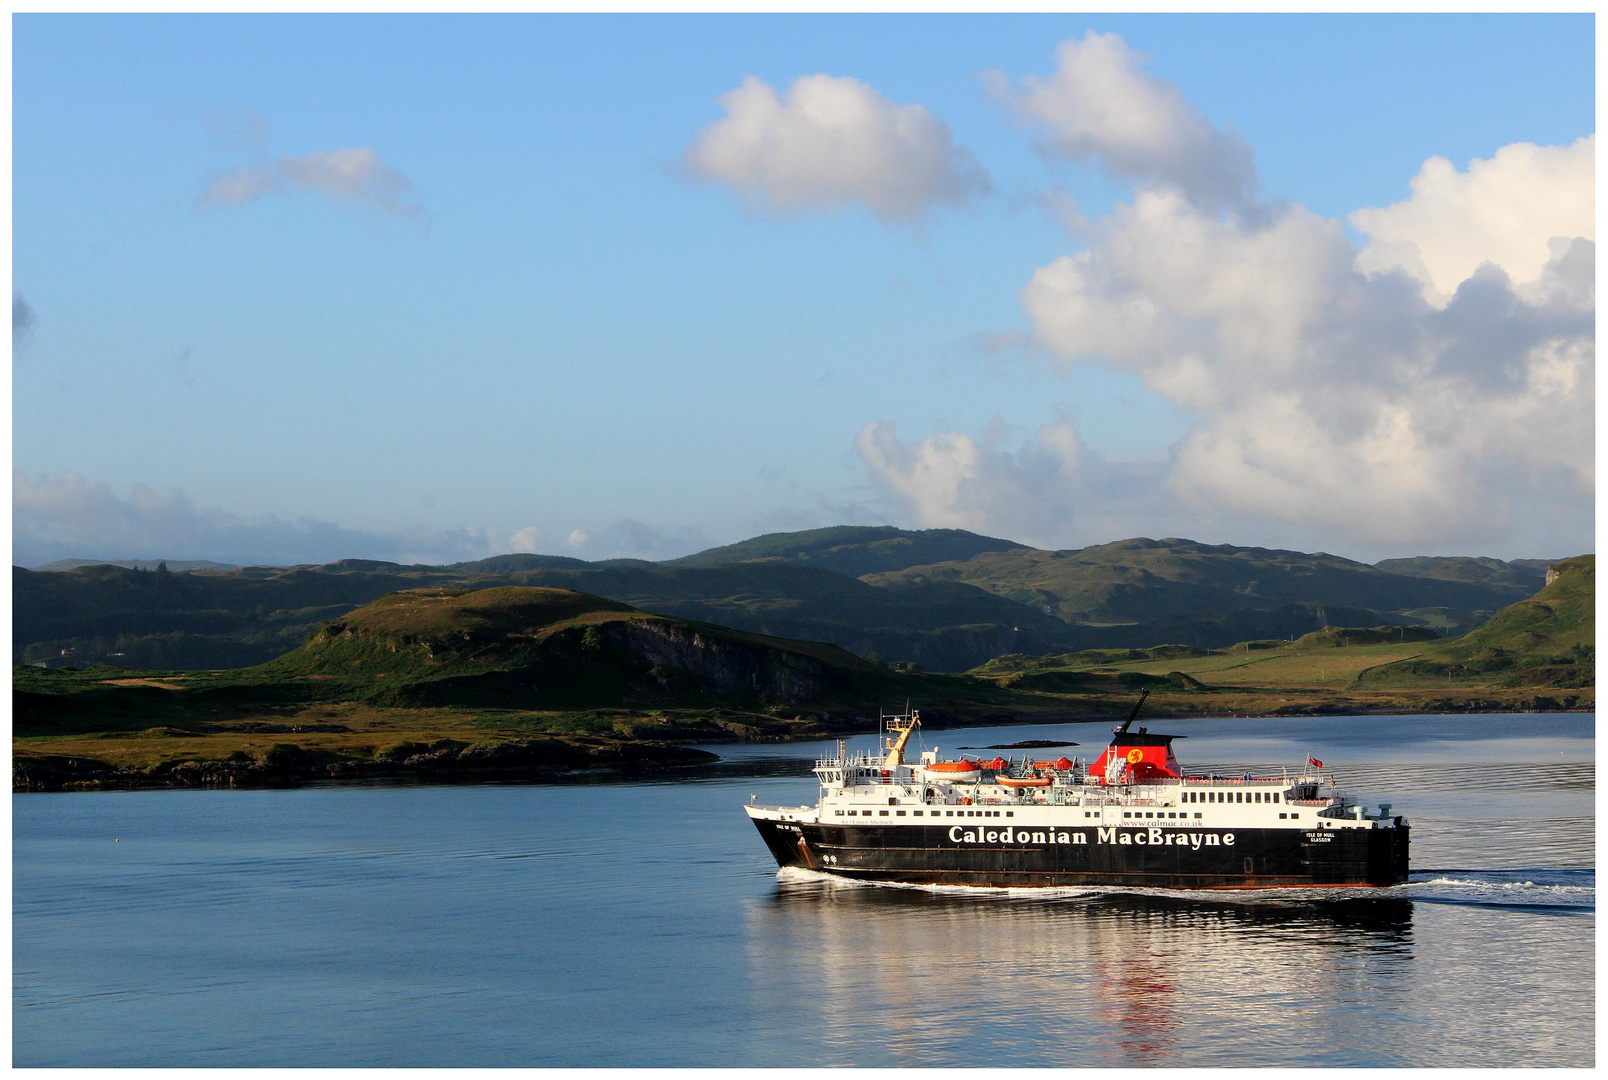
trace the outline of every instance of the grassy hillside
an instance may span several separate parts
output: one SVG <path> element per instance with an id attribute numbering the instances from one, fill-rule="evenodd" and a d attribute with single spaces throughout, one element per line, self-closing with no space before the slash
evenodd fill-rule
<path id="1" fill-rule="evenodd" d="M 231 671 L 153 673 L 102 665 L 80 670 L 14 669 L 14 758 L 25 789 L 71 782 L 162 782 L 162 777 L 260 782 L 280 775 L 369 775 L 430 769 L 547 768 L 589 761 L 681 760 L 674 743 L 797 736 L 873 726 L 880 707 L 920 699 L 937 716 L 997 716 L 1012 696 L 985 680 L 895 672 L 823 643 L 787 641 L 648 613 L 603 598 L 561 590 L 505 586 L 483 590 L 415 590 L 388 595 L 328 623 L 299 648 L 267 664 Z"/>
<path id="2" fill-rule="evenodd" d="M 1588 555 L 1562 561 L 1551 568 L 1552 581 L 1535 596 L 1500 610 L 1490 621 L 1462 636 L 1435 642 L 1409 658 L 1367 671 L 1360 680 L 1365 684 L 1385 686 L 1433 680 L 1451 684 L 1473 680 L 1503 686 L 1543 686 L 1573 688 L 1594 687 L 1594 556 Z"/>
<path id="3" fill-rule="evenodd" d="M 1457 638 L 1437 638 L 1418 627 L 1327 628 L 1292 641 L 1254 640 L 1215 650 L 1173 645 L 1127 650 L 1092 650 L 1052 656 L 1004 656 L 973 672 L 1012 690 L 1067 693 L 1113 691 L 1117 688 L 1151 688 L 1158 711 L 1247 714 L 1588 709 L 1594 706 L 1594 556 L 1583 556 L 1554 565 L 1555 579 L 1534 597 L 1502 609 L 1485 624 Z"/>
<path id="4" fill-rule="evenodd" d="M 95 565 L 55 574 L 14 569 L 14 663 L 81 666 L 102 662 L 151 670 L 237 668 L 266 662 L 300 645 L 322 623 L 394 591 L 423 588 L 478 589 L 512 586 L 565 588 L 601 595 L 643 610 L 775 636 L 829 642 L 854 653 L 939 671 L 962 671 L 1001 654 L 1143 647 L 1169 641 L 1214 649 L 1248 639 L 1292 639 L 1327 626 L 1421 625 L 1459 633 L 1534 590 L 1523 584 L 1523 563 L 1507 564 L 1514 580 L 1454 580 L 1473 575 L 1456 560 L 1410 560 L 1419 572 L 1399 575 L 1327 555 L 1203 545 L 1184 540 L 1133 540 L 1068 552 L 1045 552 L 956 530 L 841 528 L 763 537 L 663 565 L 622 559 L 593 563 L 559 556 L 509 555 L 450 566 L 409 566 L 363 559 L 291 568 L 251 567 L 180 572 Z M 852 572 L 868 567 L 898 567 L 855 578 Z M 1488 578 L 1496 569 L 1468 559 Z"/>
<path id="5" fill-rule="evenodd" d="M 854 577 L 932 563 L 967 560 L 980 553 L 1025 548 L 1019 543 L 946 528 L 910 532 L 891 527 L 842 526 L 798 532 L 769 534 L 727 546 L 710 549 L 664 564 L 679 567 L 707 567 L 759 559 L 778 558 L 802 563 Z"/>
<path id="6" fill-rule="evenodd" d="M 1156 623 L 1176 619 L 1183 630 L 1190 620 L 1218 619 L 1235 612 L 1274 610 L 1292 606 L 1304 609 L 1310 621 L 1300 632 L 1330 624 L 1353 622 L 1368 612 L 1382 617 L 1370 621 L 1408 623 L 1446 628 L 1482 621 L 1503 605 L 1521 599 L 1531 591 L 1523 585 L 1447 580 L 1390 573 L 1333 555 L 1205 544 L 1173 538 L 1158 541 L 1140 538 L 1071 551 L 1018 550 L 981 554 L 965 561 L 945 563 L 866 577 L 872 584 L 889 585 L 934 581 L 958 581 L 976 585 L 1074 623 L 1100 625 Z M 1341 609 L 1339 617 L 1328 615 L 1327 608 Z"/>
<path id="7" fill-rule="evenodd" d="M 1441 580 L 1516 586 L 1537 592 L 1545 583 L 1546 564 L 1537 565 L 1528 560 L 1508 562 L 1485 557 L 1414 557 L 1383 560 L 1374 564 L 1375 568 L 1388 573 Z"/>
<path id="8" fill-rule="evenodd" d="M 642 710 L 732 704 L 753 708 L 858 699 L 906 678 L 827 644 L 781 640 L 643 612 L 615 601 L 566 590 L 502 586 L 483 590 L 426 589 L 392 593 L 327 623 L 300 647 L 268 663 L 244 669 L 145 676 L 109 666 L 78 672 L 23 667 L 16 670 L 19 734 L 40 734 L 99 726 L 120 710 L 138 719 L 159 715 L 171 723 L 239 706 L 351 703 L 380 707 L 441 706 L 533 709 L 614 708 Z"/>
<path id="9" fill-rule="evenodd" d="M 297 646 L 323 622 L 390 592 L 419 587 L 479 589 L 513 585 L 565 588 L 603 595 L 646 611 L 717 623 L 764 634 L 834 643 L 859 655 L 874 653 L 934 670 L 962 670 L 1006 651 L 1040 651 L 1073 645 L 1072 629 L 1054 618 L 961 582 L 945 582 L 879 589 L 842 574 L 782 559 L 704 567 L 681 567 L 636 563 L 592 563 L 536 556 L 506 556 L 458 567 L 410 567 L 352 559 L 322 567 L 166 574 L 99 566 L 52 574 L 14 569 L 14 662 L 83 665 L 100 661 L 151 669 L 239 667 L 265 662 Z"/>

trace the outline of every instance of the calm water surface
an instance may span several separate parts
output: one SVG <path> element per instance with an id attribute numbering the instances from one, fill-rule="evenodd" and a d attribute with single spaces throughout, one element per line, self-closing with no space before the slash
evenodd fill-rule
<path id="1" fill-rule="evenodd" d="M 1414 823 L 1412 884 L 1370 893 L 1200 895 L 1082 890 L 981 892 L 854 885 L 777 869 L 739 808 L 742 802 L 814 803 L 811 761 L 829 745 L 718 747 L 723 763 L 642 782 L 471 786 L 323 786 L 295 790 L 14 795 L 14 1059 L 16 1066 L 605 1065 L 673 1066 L 1590 1065 L 1594 1063 L 1594 716 L 1172 721 L 1186 766 L 1232 771 L 1321 757 L 1353 795 L 1392 803 Z M 1038 738 L 1072 739 L 1098 751 L 1106 725 L 1065 725 L 924 733 L 943 750 Z"/>

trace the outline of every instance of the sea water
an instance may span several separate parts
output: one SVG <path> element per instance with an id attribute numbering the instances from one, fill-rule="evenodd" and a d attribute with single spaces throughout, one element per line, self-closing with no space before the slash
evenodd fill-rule
<path id="1" fill-rule="evenodd" d="M 19 1066 L 1493 1066 L 1594 1064 L 1594 716 L 1488 716 L 1156 721 L 1151 727 L 1188 736 L 1176 748 L 1191 772 L 1243 773 L 1319 758 L 1348 792 L 1412 822 L 1412 882 L 1388 890 L 1213 894 L 1103 890 L 981 891 L 862 885 L 775 867 L 740 804 L 814 803 L 813 759 L 836 752 L 833 743 L 713 747 L 723 762 L 623 781 L 593 777 L 549 784 L 316 786 L 272 791 L 164 791 L 14 795 L 14 1063 Z M 920 741 L 945 751 L 1032 739 L 1078 741 L 1067 755 L 1092 757 L 1108 737 L 1105 725 L 1042 725 L 922 732 Z"/>

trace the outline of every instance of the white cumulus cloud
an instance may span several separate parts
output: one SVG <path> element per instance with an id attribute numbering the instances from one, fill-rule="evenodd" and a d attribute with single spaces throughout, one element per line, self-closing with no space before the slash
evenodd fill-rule
<path id="1" fill-rule="evenodd" d="M 592 530 L 575 529 L 567 540 L 575 556 L 593 559 L 629 558 L 649 560 L 662 560 L 686 555 L 711 546 L 702 528 L 660 528 L 635 519 L 626 518 L 615 520 Z"/>
<path id="2" fill-rule="evenodd" d="M 781 95 L 763 80 L 750 76 L 718 100 L 728 115 L 706 126 L 684 153 L 684 166 L 696 178 L 728 185 L 751 205 L 779 214 L 863 204 L 881 219 L 915 219 L 934 204 L 958 205 L 989 189 L 987 176 L 970 152 L 955 144 L 947 125 L 923 106 L 894 104 L 857 79 L 817 74 L 799 78 Z"/>
<path id="3" fill-rule="evenodd" d="M 1057 69 L 1048 76 L 1027 76 L 1016 89 L 998 72 L 988 73 L 987 81 L 997 98 L 1041 133 L 1041 151 L 1048 156 L 1078 160 L 1093 159 L 1120 176 L 1173 188 L 1207 209 L 1238 208 L 1248 204 L 1257 186 L 1252 148 L 1237 134 L 1217 128 L 1174 85 L 1143 70 L 1147 57 L 1130 50 L 1119 35 L 1088 32 L 1083 39 L 1064 41 L 1057 50 Z"/>
<path id="4" fill-rule="evenodd" d="M 1430 157 L 1410 183 L 1411 198 L 1386 207 L 1357 210 L 1348 220 L 1370 239 L 1357 261 L 1364 272 L 1402 271 L 1423 283 L 1432 302 L 1444 307 L 1460 285 L 1485 263 L 1496 264 L 1519 289 L 1537 283 L 1557 253 L 1555 244 L 1581 238 L 1594 241 L 1595 195 L 1593 134 L 1564 147 L 1516 143 L 1501 148 L 1489 159 L 1475 159 L 1464 172 L 1442 157 Z"/>
<path id="5" fill-rule="evenodd" d="M 1035 345 L 1065 365 L 1096 364 L 1138 375 L 1150 390 L 1198 419 L 1157 468 L 1104 460 L 1051 426 L 1014 450 L 955 431 L 906 445 L 883 423 L 864 427 L 855 445 L 874 479 L 915 521 L 1018 536 L 1087 537 L 1090 518 L 1150 523 L 1132 531 L 1271 537 L 1397 553 L 1477 544 L 1549 556 L 1594 546 L 1594 135 L 1565 146 L 1508 145 L 1463 170 L 1431 157 L 1411 182 L 1411 198 L 1389 207 L 1359 209 L 1346 219 L 1368 239 L 1359 252 L 1341 220 L 1259 197 L 1251 148 L 1232 133 L 1214 126 L 1171 84 L 1152 76 L 1119 37 L 1093 34 L 1061 45 L 1055 73 L 1013 86 L 993 75 L 995 93 L 1041 133 L 1045 154 L 1092 160 L 1135 183 L 1130 198 L 1100 220 L 1076 222 L 1083 248 L 1038 268 L 1020 294 Z"/>
<path id="6" fill-rule="evenodd" d="M 1202 417 L 1177 447 L 1168 486 L 1180 499 L 1202 510 L 1304 525 L 1324 535 L 1367 543 L 1408 545 L 1526 535 L 1546 551 L 1555 548 L 1539 524 L 1572 520 L 1570 547 L 1588 542 L 1593 473 L 1594 327 L 1593 241 L 1586 237 L 1538 239 L 1548 258 L 1523 290 L 1490 258 L 1477 258 L 1442 307 L 1426 299 L 1415 278 L 1400 274 L 1369 274 L 1338 222 L 1289 205 L 1250 220 L 1212 217 L 1171 190 L 1144 189 L 1099 225 L 1093 247 L 1039 269 L 1021 295 L 1041 346 L 1066 363 L 1095 362 L 1137 373 L 1154 392 Z"/>
<path id="7" fill-rule="evenodd" d="M 1012 448 L 1009 426 L 997 417 L 981 439 L 949 430 L 915 442 L 902 442 L 893 423 L 873 420 L 861 429 L 854 445 L 878 487 L 903 511 L 904 518 L 923 528 L 957 528 L 1008 537 L 1047 547 L 1103 541 L 1149 529 L 1170 534 L 1183 526 L 1171 500 L 1158 498 L 1158 484 L 1167 469 L 1166 460 L 1113 462 L 1089 450 L 1072 423 L 1062 419 L 1043 426 Z"/>
<path id="8" fill-rule="evenodd" d="M 543 531 L 535 526 L 528 526 L 515 531 L 509 537 L 507 542 L 510 553 L 536 553 L 542 544 L 544 536 Z"/>

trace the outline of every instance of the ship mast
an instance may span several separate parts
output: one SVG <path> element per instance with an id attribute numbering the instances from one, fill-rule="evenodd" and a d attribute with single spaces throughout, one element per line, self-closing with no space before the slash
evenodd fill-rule
<path id="1" fill-rule="evenodd" d="M 884 716 L 884 730 L 890 735 L 884 740 L 886 753 L 882 768 L 890 770 L 903 766 L 903 752 L 911 736 L 919 723 L 919 712 L 911 711 L 907 702 L 907 711 L 904 715 Z"/>

